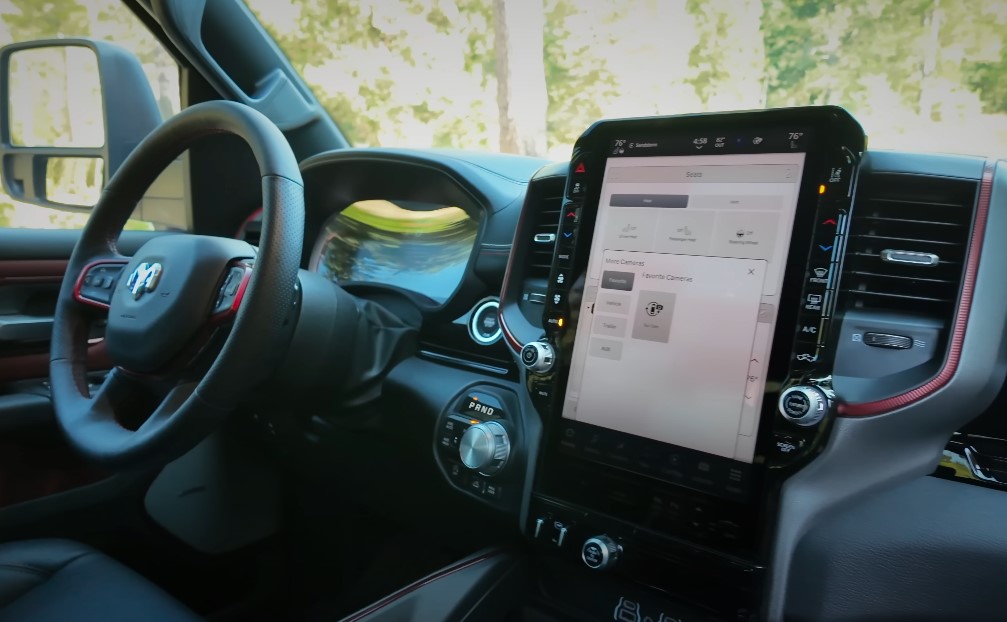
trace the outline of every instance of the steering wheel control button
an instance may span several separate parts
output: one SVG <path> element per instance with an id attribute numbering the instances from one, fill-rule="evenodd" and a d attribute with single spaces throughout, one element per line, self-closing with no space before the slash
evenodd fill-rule
<path id="1" fill-rule="evenodd" d="M 537 341 L 526 344 L 522 350 L 521 355 L 522 362 L 527 369 L 534 373 L 547 373 L 553 368 L 555 361 L 555 351 L 549 343 L 542 341 Z"/>
<path id="2" fill-rule="evenodd" d="M 588 539 L 582 547 L 581 556 L 584 563 L 591 569 L 600 571 L 608 569 L 614 566 L 617 562 L 622 551 L 622 547 L 615 541 L 607 535 L 600 535 Z"/>
<path id="3" fill-rule="evenodd" d="M 511 445 L 507 432 L 503 425 L 497 421 L 488 421 L 473 425 L 467 429 L 461 438 L 459 449 L 460 459 L 466 467 L 483 475 L 490 476 L 500 471 L 505 465 L 510 454 Z"/>
<path id="4" fill-rule="evenodd" d="M 825 417 L 829 407 L 828 397 L 819 388 L 808 386 L 795 386 L 784 391 L 779 398 L 778 408 L 783 417 L 794 424 L 804 427 L 816 425 Z"/>
<path id="5" fill-rule="evenodd" d="M 218 314 L 226 312 L 230 310 L 236 310 L 235 304 L 245 276 L 246 269 L 241 266 L 230 267 L 218 294 L 212 314 Z"/>
<path id="6" fill-rule="evenodd" d="M 496 298 L 485 300 L 477 304 L 469 316 L 468 329 L 470 338 L 479 345 L 488 346 L 497 342 L 502 337 L 502 331 L 499 321 L 499 303 Z"/>
<path id="7" fill-rule="evenodd" d="M 913 345 L 913 339 L 907 336 L 883 333 L 871 332 L 865 332 L 862 338 L 864 344 L 869 346 L 892 349 L 910 349 Z"/>
<path id="8" fill-rule="evenodd" d="M 125 262 L 121 263 L 96 263 L 85 268 L 75 290 L 75 297 L 78 301 L 102 307 L 108 307 L 111 303 L 114 286 L 122 272 Z"/>

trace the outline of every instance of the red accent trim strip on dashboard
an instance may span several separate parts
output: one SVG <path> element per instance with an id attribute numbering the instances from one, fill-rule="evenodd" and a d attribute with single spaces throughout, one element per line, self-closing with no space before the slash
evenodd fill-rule
<path id="1" fill-rule="evenodd" d="M 838 410 L 840 416 L 849 417 L 857 417 L 877 415 L 901 408 L 925 398 L 945 386 L 956 373 L 959 362 L 972 302 L 988 215 L 996 161 L 987 161 L 983 172 L 963 282 L 962 291 L 950 341 L 949 351 L 943 367 L 937 375 L 925 384 L 899 395 L 877 401 L 854 404 L 840 404 Z"/>
<path id="2" fill-rule="evenodd" d="M 498 554 L 498 550 L 480 555 L 474 558 L 462 561 L 454 565 L 446 567 L 425 578 L 421 579 L 345 618 L 343 622 L 356 622 L 363 619 L 379 610 L 391 605 L 408 595 L 428 585 L 453 574 L 483 562 Z"/>
<path id="3" fill-rule="evenodd" d="M 503 311 L 503 306 L 501 305 L 498 309 L 498 318 L 501 328 L 501 330 L 506 342 L 515 353 L 520 353 L 523 346 L 513 335 L 507 326 Z"/>
<path id="4" fill-rule="evenodd" d="M 504 340 L 514 353 L 520 354 L 524 344 L 520 343 L 510 330 L 507 324 L 504 311 L 507 298 L 507 290 L 511 281 L 512 269 L 517 248 L 524 241 L 519 238 L 524 231 L 522 225 L 529 207 L 527 193 L 515 228 L 515 235 L 513 239 L 501 288 L 498 309 L 498 319 Z"/>

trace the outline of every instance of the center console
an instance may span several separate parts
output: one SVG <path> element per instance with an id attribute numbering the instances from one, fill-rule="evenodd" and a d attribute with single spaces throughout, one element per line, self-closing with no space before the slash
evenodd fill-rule
<path id="1" fill-rule="evenodd" d="M 601 585 L 632 585 L 701 613 L 704 619 L 746 620 L 757 616 L 774 523 L 775 500 L 781 483 L 819 450 L 828 431 L 835 399 L 830 380 L 834 340 L 831 325 L 856 170 L 866 142 L 861 127 L 842 109 L 826 107 L 599 122 L 578 139 L 568 174 L 539 340 L 524 344 L 519 356 L 527 369 L 525 387 L 545 426 L 525 529 L 534 546 L 554 563 L 573 562 L 589 573 L 611 573 L 618 581 Z M 642 604 L 616 589 L 608 596 L 601 587 L 592 597 L 611 601 L 609 613 L 641 611 Z M 566 573 L 550 573 L 545 588 L 563 592 Z"/>

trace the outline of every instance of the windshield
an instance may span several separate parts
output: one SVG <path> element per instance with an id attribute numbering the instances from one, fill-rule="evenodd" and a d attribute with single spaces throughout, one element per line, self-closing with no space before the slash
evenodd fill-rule
<path id="1" fill-rule="evenodd" d="M 978 0 L 905 0 L 838 4 L 821 0 L 247 0 L 253 10 L 355 145 L 473 148 L 567 159 L 577 136 L 595 119 L 835 103 L 849 109 L 866 127 L 872 148 L 1004 155 L 1007 136 L 1007 3 Z"/>

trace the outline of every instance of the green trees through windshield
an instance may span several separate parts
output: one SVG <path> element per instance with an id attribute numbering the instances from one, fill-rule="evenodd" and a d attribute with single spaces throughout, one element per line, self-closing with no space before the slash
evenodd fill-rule
<path id="1" fill-rule="evenodd" d="M 831 103 L 845 106 L 864 123 L 873 147 L 1002 155 L 1007 141 L 1007 0 L 862 0 L 840 3 L 823 0 L 246 0 L 354 145 L 472 148 L 566 159 L 575 139 L 594 119 Z M 0 0 L 0 43 L 61 36 L 91 36 L 120 43 L 138 55 L 167 116 L 178 110 L 178 73 L 173 60 L 120 0 Z M 87 216 L 16 204 L 0 194 L 0 226 L 79 227 Z M 54 137 L 66 130 L 56 116 L 51 126 L 36 129 Z"/>
<path id="2" fill-rule="evenodd" d="M 919 0 L 838 2 L 815 0 L 248 0 L 250 5 L 355 144 L 478 148 L 566 158 L 574 138 L 597 118 L 832 103 L 845 106 L 863 121 L 874 147 L 1000 155 L 1007 140 L 1007 3 L 978 0 Z M 544 128 L 544 140 L 510 140 L 533 132 Z M 519 28 L 501 29 L 509 13 L 518 15 Z"/>

